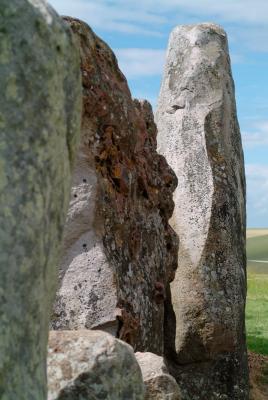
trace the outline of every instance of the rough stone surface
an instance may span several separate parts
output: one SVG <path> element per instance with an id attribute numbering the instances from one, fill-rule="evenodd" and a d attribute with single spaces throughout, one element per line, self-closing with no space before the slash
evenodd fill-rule
<path id="1" fill-rule="evenodd" d="M 215 399 L 244 400 L 248 398 L 248 380 L 244 325 L 244 312 L 246 292 L 245 217 L 245 182 L 243 156 L 239 126 L 237 121 L 233 79 L 232 78 L 226 33 L 219 27 L 212 24 L 175 27 L 170 37 L 164 76 L 161 89 L 156 119 L 159 133 L 158 141 L 160 153 L 164 155 L 178 177 L 178 186 L 174 195 L 175 209 L 170 223 L 180 237 L 179 266 L 172 287 L 172 296 L 176 319 L 176 345 L 177 359 L 171 347 L 168 357 L 178 363 L 180 367 L 175 364 L 173 372 L 177 377 L 183 391 L 183 399 Z"/>
<path id="2" fill-rule="evenodd" d="M 150 104 L 145 101 L 133 101 L 125 78 L 118 67 L 116 59 L 110 48 L 92 32 L 86 24 L 70 18 L 65 18 L 74 32 L 77 44 L 80 48 L 83 83 L 84 105 L 81 142 L 73 180 L 72 195 L 65 232 L 64 256 L 60 268 L 60 284 L 52 318 L 52 329 L 67 329 L 98 328 L 109 332 L 132 345 L 136 350 L 162 353 L 164 338 L 164 313 L 169 304 L 169 282 L 173 279 L 177 264 L 177 236 L 168 224 L 174 207 L 172 195 L 177 183 L 175 176 L 163 157 L 156 152 L 156 129 Z"/>
<path id="3" fill-rule="evenodd" d="M 152 353 L 146 352 L 147 353 L 136 352 L 135 355 L 141 369 L 146 391 L 145 394 L 145 400 L 179 400 L 181 399 L 178 385 L 173 377 L 169 373 L 164 361 L 162 357 Z"/>
<path id="4" fill-rule="evenodd" d="M 0 107 L 0 396 L 1 400 L 19 399 L 24 400 L 46 399 L 46 370 L 45 365 L 47 345 L 49 310 L 55 290 L 56 275 L 55 270 L 66 213 L 68 207 L 71 178 L 70 168 L 80 128 L 81 100 L 81 81 L 79 67 L 79 58 L 73 43 L 70 31 L 51 8 L 45 2 L 38 0 L 1 0 L 0 25 L 0 86 L 1 90 Z"/>
<path id="5" fill-rule="evenodd" d="M 49 340 L 48 361 L 48 400 L 140 400 L 144 400 L 144 386 L 141 371 L 133 353 L 133 349 L 127 344 L 102 331 L 79 330 L 77 331 L 51 331 Z"/>

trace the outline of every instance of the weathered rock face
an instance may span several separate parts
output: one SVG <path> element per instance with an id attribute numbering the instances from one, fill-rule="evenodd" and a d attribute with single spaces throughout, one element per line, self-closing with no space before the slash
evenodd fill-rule
<path id="1" fill-rule="evenodd" d="M 145 385 L 146 390 L 145 395 L 145 400 L 179 400 L 181 399 L 178 386 L 175 379 L 170 375 L 162 357 L 156 355 L 148 352 L 144 353 L 138 352 L 135 355 L 141 369 L 143 378 Z"/>
<path id="2" fill-rule="evenodd" d="M 178 186 L 174 194 L 175 208 L 171 224 L 180 237 L 179 266 L 172 287 L 172 298 L 177 321 L 176 328 L 176 339 L 177 361 L 181 366 L 173 371 L 181 385 L 183 392 L 183 399 L 246 399 L 248 395 L 247 381 L 248 383 L 244 327 L 244 312 L 246 293 L 245 216 L 245 183 L 243 157 L 239 126 L 237 121 L 233 82 L 231 72 L 226 33 L 219 27 L 212 24 L 203 24 L 194 26 L 183 26 L 175 28 L 170 37 L 165 72 L 158 105 L 157 118 L 159 150 L 166 158 L 178 177 Z"/>
<path id="3" fill-rule="evenodd" d="M 161 354 L 163 350 L 163 337 L 164 303 L 169 304 L 166 296 L 177 265 L 177 237 L 167 222 L 173 211 L 172 193 L 176 185 L 176 178 L 163 157 L 156 153 L 156 130 L 150 105 L 146 102 L 133 101 L 125 78 L 119 69 L 114 55 L 108 46 L 95 35 L 87 25 L 77 20 L 66 18 L 75 35 L 77 44 L 80 48 L 84 96 L 84 106 L 81 143 L 73 180 L 72 196 L 65 233 L 65 249 L 61 267 L 60 284 L 52 318 L 52 329 L 68 329 L 95 328 L 106 330 L 134 346 L 135 350 L 148 350 Z"/>
<path id="4" fill-rule="evenodd" d="M 92 399 L 97 400 L 101 399 L 114 400 L 144 400 L 144 386 L 140 369 L 132 349 L 129 345 L 121 341 L 102 331 L 79 330 L 77 331 L 51 331 L 49 340 L 48 361 L 48 400 L 87 400 Z"/>
<path id="5" fill-rule="evenodd" d="M 80 128 L 81 100 L 81 81 L 79 67 L 79 57 L 73 44 L 71 33 L 56 14 L 45 2 L 38 0 L 2 0 L 0 18 L 0 85 L 1 89 L 0 110 L 0 321 L 0 400 L 19 399 L 23 400 L 46 399 L 46 370 L 45 365 L 47 345 L 49 310 L 55 290 L 56 275 L 55 270 L 66 212 L 68 207 L 71 178 L 71 164 Z"/>

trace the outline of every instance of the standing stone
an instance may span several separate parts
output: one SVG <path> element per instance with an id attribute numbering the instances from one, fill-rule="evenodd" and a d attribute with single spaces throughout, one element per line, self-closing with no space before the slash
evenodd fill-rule
<path id="1" fill-rule="evenodd" d="M 234 87 L 231 71 L 226 33 L 217 25 L 207 24 L 176 27 L 170 37 L 165 71 L 159 99 L 157 118 L 159 150 L 166 158 L 178 177 L 178 186 L 174 194 L 175 210 L 170 222 L 180 238 L 179 265 L 172 287 L 172 296 L 176 319 L 176 344 L 177 358 L 173 356 L 174 368 L 173 372 L 181 386 L 184 399 L 215 399 L 244 400 L 248 398 L 248 378 L 245 339 L 244 312 L 246 295 L 245 212 L 245 181 L 243 155 L 240 132 L 236 114 Z"/>
<path id="2" fill-rule="evenodd" d="M 88 330 L 79 330 L 77 331 L 51 331 L 49 338 L 48 361 L 48 400 L 144 400 L 144 386 L 141 371 L 131 346 L 117 339 L 105 332 Z"/>
<path id="3" fill-rule="evenodd" d="M 163 157 L 156 153 L 156 129 L 150 104 L 145 101 L 133 101 L 125 78 L 118 66 L 115 56 L 109 47 L 93 33 L 85 23 L 70 18 L 66 18 L 74 33 L 77 45 L 80 49 L 84 101 L 81 142 L 73 177 L 72 195 L 65 229 L 64 252 L 60 268 L 60 281 L 51 324 L 53 329 L 102 329 L 131 344 L 136 350 L 163 353 L 164 339 L 164 314 L 169 302 L 167 294 L 177 266 L 177 236 L 168 224 L 174 207 L 172 193 L 176 186 L 176 178 Z"/>
<path id="4" fill-rule="evenodd" d="M 73 43 L 71 33 L 52 9 L 42 0 L 1 0 L 0 25 L 0 85 L 1 89 L 0 108 L 0 396 L 1 400 L 46 400 L 46 359 L 49 311 L 55 290 L 56 275 L 55 268 L 60 249 L 60 244 L 69 198 L 71 167 L 80 126 L 81 102 L 81 81 L 79 67 L 79 59 Z"/>
<path id="5" fill-rule="evenodd" d="M 135 355 L 141 369 L 146 391 L 145 392 L 145 400 L 181 400 L 179 389 L 176 381 L 169 373 L 164 361 L 163 357 L 157 355 L 152 353 L 146 352 L 147 353 L 136 352 Z"/>

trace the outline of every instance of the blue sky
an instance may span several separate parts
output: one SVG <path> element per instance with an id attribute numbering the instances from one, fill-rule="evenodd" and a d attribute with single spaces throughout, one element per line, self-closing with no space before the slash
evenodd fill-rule
<path id="1" fill-rule="evenodd" d="M 247 201 L 248 227 L 268 227 L 268 72 L 268 0 L 260 0 L 133 0 L 49 0 L 50 4 L 54 7 L 59 14 L 67 15 L 79 18 L 87 22 L 98 35 L 110 45 L 117 55 L 120 67 L 127 78 L 132 92 L 133 97 L 144 98 L 148 99 L 155 108 L 159 91 L 166 49 L 169 33 L 176 25 L 203 22 L 213 22 L 221 24 L 228 33 L 233 72 L 236 88 L 236 96 L 239 119 L 244 147 L 247 181 Z"/>

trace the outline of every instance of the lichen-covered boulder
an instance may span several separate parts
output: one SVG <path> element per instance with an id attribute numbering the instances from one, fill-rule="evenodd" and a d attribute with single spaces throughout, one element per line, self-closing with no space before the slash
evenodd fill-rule
<path id="1" fill-rule="evenodd" d="M 179 265 L 172 287 L 172 297 L 176 320 L 176 345 L 177 357 L 169 353 L 175 364 L 174 371 L 183 391 L 183 399 L 213 399 L 245 400 L 248 396 L 248 378 L 245 339 L 244 313 L 246 296 L 245 209 L 245 180 L 243 155 L 240 132 L 236 113 L 235 96 L 226 34 L 218 25 L 208 24 L 177 26 L 170 36 L 165 71 L 160 94 L 156 119 L 159 133 L 158 139 L 159 150 L 166 158 L 178 177 L 178 185 L 174 195 L 175 206 L 174 213 L 170 222 L 180 238 Z"/>
<path id="2" fill-rule="evenodd" d="M 179 400 L 181 399 L 178 385 L 173 377 L 169 373 L 165 363 L 163 357 L 157 355 L 152 353 L 146 352 L 147 353 L 136 352 L 135 355 L 141 369 L 146 391 L 145 394 L 145 400 Z"/>
<path id="3" fill-rule="evenodd" d="M 73 42 L 70 30 L 43 0 L 2 0 L 0 16 L 0 86 L 1 90 L 0 107 L 0 396 L 1 400 L 19 399 L 24 400 L 46 400 L 46 358 L 49 314 L 56 285 L 56 266 L 58 259 L 63 228 L 68 205 L 71 179 L 71 166 L 80 129 L 81 99 L 81 80 L 79 68 L 79 58 Z"/>
<path id="4" fill-rule="evenodd" d="M 84 102 L 81 141 L 73 177 L 72 195 L 65 229 L 64 252 L 60 268 L 60 282 L 51 323 L 52 329 L 75 329 L 90 328 L 105 330 L 131 344 L 136 350 L 162 353 L 164 344 L 164 317 L 169 311 L 169 285 L 173 278 L 177 265 L 177 236 L 167 222 L 173 211 L 172 193 L 176 186 L 176 178 L 163 157 L 156 152 L 156 129 L 150 104 L 145 101 L 133 101 L 125 78 L 118 67 L 116 59 L 110 48 L 83 22 L 66 17 L 66 20 L 70 25 L 74 33 L 77 45 L 80 49 Z"/>
<path id="5" fill-rule="evenodd" d="M 86 330 L 79 330 L 75 331 L 50 331 L 47 368 L 48 378 L 48 400 L 144 400 L 144 386 L 141 371 L 137 362 L 132 348 L 127 344 L 115 338 L 106 332 Z"/>

